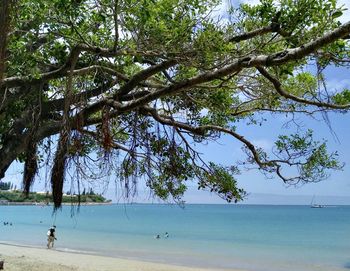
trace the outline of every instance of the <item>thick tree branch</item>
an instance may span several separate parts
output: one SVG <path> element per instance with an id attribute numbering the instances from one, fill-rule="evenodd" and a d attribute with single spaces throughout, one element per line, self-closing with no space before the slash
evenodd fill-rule
<path id="1" fill-rule="evenodd" d="M 127 111 L 141 106 L 158 98 L 165 96 L 172 95 L 178 92 L 192 87 L 201 84 L 236 73 L 245 68 L 268 66 L 276 66 L 281 65 L 290 61 L 297 61 L 307 56 L 312 52 L 332 42 L 349 34 L 350 32 L 350 22 L 348 22 L 333 31 L 314 41 L 308 43 L 303 46 L 270 55 L 265 55 L 246 57 L 238 59 L 231 64 L 217 70 L 201 74 L 193 78 L 181 81 L 157 91 L 151 93 L 128 104 L 123 106 L 119 110 Z"/>

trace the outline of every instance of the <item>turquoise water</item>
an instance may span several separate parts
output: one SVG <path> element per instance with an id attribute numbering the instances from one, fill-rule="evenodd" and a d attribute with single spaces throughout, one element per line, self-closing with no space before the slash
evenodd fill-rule
<path id="1" fill-rule="evenodd" d="M 46 243 L 46 231 L 54 221 L 57 226 L 57 234 L 56 249 L 70 251 L 79 251 L 110 256 L 192 266 L 222 268 L 238 268 L 257 271 L 271 271 L 298 270 L 302 271 L 321 270 L 350 270 L 350 206 L 341 206 L 329 208 L 313 209 L 308 206 L 260 206 L 238 205 L 186 205 L 184 209 L 174 205 L 136 205 L 84 206 L 80 207 L 80 212 L 71 217 L 71 207 L 65 207 L 57 215 L 56 220 L 52 213 L 52 207 L 26 206 L 0 206 L 0 242 L 44 247 Z M 3 226 L 3 220 L 12 222 L 14 226 Z M 169 238 L 163 238 L 165 232 L 170 234 Z M 155 234 L 160 234 L 162 238 L 155 239 Z"/>

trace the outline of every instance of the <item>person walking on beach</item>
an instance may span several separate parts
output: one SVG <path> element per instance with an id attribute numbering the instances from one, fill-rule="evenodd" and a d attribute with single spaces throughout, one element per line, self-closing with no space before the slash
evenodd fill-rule
<path id="1" fill-rule="evenodd" d="M 49 250 L 51 246 L 52 249 L 54 245 L 54 240 L 58 240 L 56 238 L 55 232 L 56 226 L 52 226 L 48 231 L 47 233 L 48 239 L 47 247 Z"/>

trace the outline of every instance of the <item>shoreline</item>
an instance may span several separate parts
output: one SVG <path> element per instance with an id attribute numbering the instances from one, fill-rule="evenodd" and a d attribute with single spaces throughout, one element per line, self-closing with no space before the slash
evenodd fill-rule
<path id="1" fill-rule="evenodd" d="M 11 202 L 1 203 L 0 201 L 0 206 L 40 206 L 38 207 L 45 206 L 53 206 L 52 202 L 48 204 L 39 202 Z M 73 202 L 69 203 L 62 203 L 62 206 L 72 206 L 70 205 L 79 206 L 77 205 L 84 206 L 89 206 L 106 205 L 111 205 L 114 203 L 110 202 L 100 202 L 102 203 L 94 202 L 81 202 L 80 204 Z"/>
<path id="2" fill-rule="evenodd" d="M 30 247 L 23 245 L 8 244 L 0 243 L 0 260 L 4 260 L 4 270 L 9 271 L 18 271 L 22 270 L 35 271 L 67 271 L 71 270 L 78 271 L 134 271 L 221 271 L 225 270 L 238 271 L 244 271 L 237 269 L 224 269 L 202 268 L 191 267 L 175 265 L 164 263 L 159 263 L 104 256 L 80 253 L 78 252 L 68 252 L 59 250 L 51 249 Z"/>

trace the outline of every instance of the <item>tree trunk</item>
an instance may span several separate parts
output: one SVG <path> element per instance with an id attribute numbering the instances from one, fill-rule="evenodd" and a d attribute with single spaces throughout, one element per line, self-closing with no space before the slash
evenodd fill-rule
<path id="1" fill-rule="evenodd" d="M 6 54 L 7 38 L 9 30 L 10 20 L 10 8 L 12 0 L 1 0 L 0 3 L 0 80 L 2 80 L 4 73 L 5 70 Z"/>

